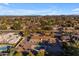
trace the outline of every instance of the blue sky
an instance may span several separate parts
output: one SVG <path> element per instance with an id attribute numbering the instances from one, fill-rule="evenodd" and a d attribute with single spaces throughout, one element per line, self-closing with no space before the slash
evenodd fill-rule
<path id="1" fill-rule="evenodd" d="M 73 15 L 71 14 L 75 15 L 79 15 L 79 3 L 0 3 L 0 15 Z"/>

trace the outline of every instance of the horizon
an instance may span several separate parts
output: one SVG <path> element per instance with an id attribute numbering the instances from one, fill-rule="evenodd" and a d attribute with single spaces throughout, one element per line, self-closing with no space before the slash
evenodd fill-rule
<path id="1" fill-rule="evenodd" d="M 2 17 L 6 16 L 4 17 L 11 16 L 15 17 L 18 16 L 79 16 L 79 15 L 74 15 L 76 14 L 72 15 L 74 14 L 70 15 L 0 15 L 0 17 L 4 16 Z"/>

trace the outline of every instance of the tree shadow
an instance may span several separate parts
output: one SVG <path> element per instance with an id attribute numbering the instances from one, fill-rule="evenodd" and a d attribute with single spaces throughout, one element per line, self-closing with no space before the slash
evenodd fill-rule
<path id="1" fill-rule="evenodd" d="M 40 41 L 38 45 L 40 45 L 34 48 L 37 49 L 39 52 L 40 49 L 44 49 L 46 51 L 45 55 L 48 56 L 79 56 L 79 48 L 71 46 L 69 46 L 64 42 L 59 42 L 56 38 L 56 43 L 55 44 L 48 42 L 50 41 L 45 41 L 45 40 L 41 42 Z M 73 43 L 72 42 L 72 44 L 73 44 Z"/>
<path id="2" fill-rule="evenodd" d="M 79 56 L 79 48 L 78 47 L 68 46 L 65 42 L 61 44 L 63 44 L 63 45 L 64 53 L 63 51 L 63 56 Z"/>
<path id="3" fill-rule="evenodd" d="M 57 42 L 53 44 L 54 43 L 51 43 L 48 41 L 43 40 L 41 43 L 40 41 L 38 45 L 40 45 L 34 49 L 41 50 L 39 49 L 44 49 L 47 53 L 44 54 L 47 56 L 58 56 L 62 54 L 63 52 L 62 46 L 60 42 L 59 41 L 55 41 Z"/>

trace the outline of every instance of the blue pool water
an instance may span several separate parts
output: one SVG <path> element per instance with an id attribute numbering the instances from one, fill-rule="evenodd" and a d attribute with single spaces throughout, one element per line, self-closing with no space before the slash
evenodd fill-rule
<path id="1" fill-rule="evenodd" d="M 11 47 L 7 45 L 3 45 L 1 46 L 0 47 L 0 51 L 7 51 L 9 47 L 10 48 Z"/>

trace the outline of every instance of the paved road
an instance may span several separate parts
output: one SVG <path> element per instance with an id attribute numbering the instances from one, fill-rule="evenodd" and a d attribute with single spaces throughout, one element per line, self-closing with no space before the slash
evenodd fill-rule
<path id="1" fill-rule="evenodd" d="M 10 53 L 9 55 L 12 56 L 14 54 L 15 50 L 15 48 L 16 48 L 20 45 L 18 44 L 22 44 L 20 43 L 24 41 L 23 40 L 26 38 L 22 37 L 21 38 L 16 44 L 13 49 Z"/>

